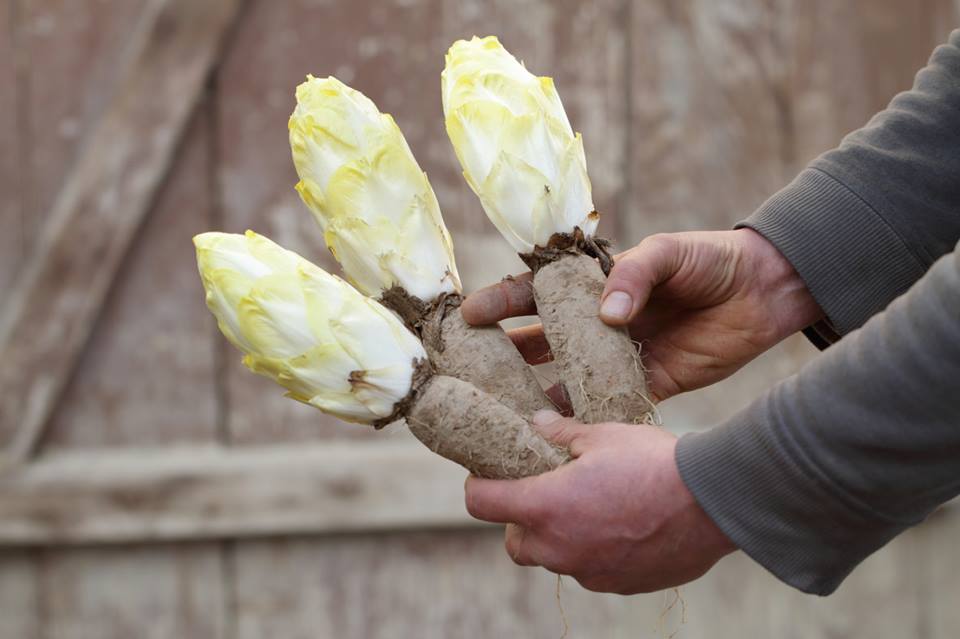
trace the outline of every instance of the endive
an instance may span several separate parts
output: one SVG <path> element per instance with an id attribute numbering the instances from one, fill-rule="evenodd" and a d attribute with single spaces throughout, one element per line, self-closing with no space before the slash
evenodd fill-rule
<path id="1" fill-rule="evenodd" d="M 468 183 L 478 196 L 488 217 L 534 272 L 533 292 L 545 335 L 576 417 L 587 423 L 645 421 L 654 407 L 647 397 L 645 375 L 626 329 L 609 327 L 598 318 L 599 298 L 612 260 L 606 250 L 607 242 L 593 238 L 600 216 L 594 209 L 582 138 L 572 128 L 552 79 L 533 75 L 503 47 L 495 36 L 458 41 L 450 47 L 440 82 L 446 129 Z"/>
<path id="2" fill-rule="evenodd" d="M 243 363 L 253 372 L 270 377 L 288 390 L 288 396 L 348 421 L 370 423 L 391 417 L 395 405 L 410 393 L 415 364 L 428 358 L 418 339 L 386 308 L 356 291 L 352 286 L 264 237 L 248 230 L 245 235 L 210 232 L 194 237 L 199 271 L 206 293 L 207 306 L 215 316 L 222 333 L 244 353 Z"/>
<path id="3" fill-rule="evenodd" d="M 351 282 L 366 295 L 378 296 L 396 284 L 422 300 L 431 300 L 445 293 L 460 293 L 461 285 L 454 260 L 452 242 L 443 221 L 435 194 L 392 116 L 381 113 L 369 98 L 332 77 L 321 79 L 311 76 L 296 89 L 297 105 L 288 122 L 291 149 L 299 179 L 296 188 L 323 230 L 325 241 Z"/>
<path id="4" fill-rule="evenodd" d="M 531 253 L 536 246 L 546 246 L 554 234 L 572 233 L 578 227 L 589 238 L 595 231 L 599 217 L 594 208 L 581 135 L 573 131 L 552 79 L 533 75 L 504 48 L 495 36 L 457 41 L 448 51 L 441 82 L 446 128 L 468 183 L 478 196 L 489 218 L 518 253 Z"/>
<path id="5" fill-rule="evenodd" d="M 206 293 L 206 301 L 224 335 L 244 353 L 243 363 L 251 370 L 272 379 L 288 390 L 288 396 L 348 421 L 382 426 L 404 416 L 413 434 L 434 451 L 459 463 L 478 476 L 515 479 L 555 468 L 568 459 L 566 453 L 541 438 L 519 415 L 464 381 L 434 374 L 421 343 L 391 311 L 294 253 L 248 230 L 245 235 L 208 232 L 194 237 L 199 271 Z"/>
<path id="6" fill-rule="evenodd" d="M 369 98 L 334 78 L 319 79 L 311 76 L 296 89 L 297 105 L 288 122 L 293 161 L 300 179 L 296 188 L 323 231 L 325 242 L 342 267 L 346 277 L 367 295 L 379 297 L 383 303 L 401 315 L 408 325 L 420 332 L 431 360 L 440 373 L 457 376 L 488 392 L 527 417 L 540 409 L 553 408 L 530 369 L 499 327 L 472 328 L 463 321 L 459 311 L 461 286 L 455 263 L 451 239 L 443 221 L 436 196 L 393 117 L 380 111 Z"/>

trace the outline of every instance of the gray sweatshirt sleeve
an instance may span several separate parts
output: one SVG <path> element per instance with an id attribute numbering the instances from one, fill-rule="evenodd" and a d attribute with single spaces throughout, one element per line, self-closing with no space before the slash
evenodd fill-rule
<path id="1" fill-rule="evenodd" d="M 739 226 L 749 226 L 770 240 L 796 268 L 828 319 L 805 333 L 821 348 L 860 326 L 915 283 L 936 259 L 950 250 L 960 237 L 960 29 L 952 33 L 948 44 L 936 48 L 927 67 L 917 74 L 913 89 L 894 97 L 888 108 L 875 116 L 865 127 L 847 136 L 839 147 L 814 160 L 790 185 L 776 194 Z"/>
<path id="2" fill-rule="evenodd" d="M 874 318 L 732 419 L 709 431 L 682 437 L 675 456 L 682 478 L 706 512 L 735 544 L 785 582 L 809 593 L 830 594 L 859 562 L 908 527 L 920 522 L 937 506 L 960 492 L 960 249 L 938 261 L 921 281 Z"/>
<path id="3" fill-rule="evenodd" d="M 830 594 L 860 561 L 960 491 L 960 251 L 933 263 L 960 240 L 960 31 L 956 31 L 918 75 L 913 90 L 900 95 L 864 128 L 848 136 L 840 147 L 819 158 L 744 223 L 769 239 L 796 268 L 829 319 L 806 333 L 823 347 L 847 335 L 799 373 L 714 430 L 682 438 L 677 447 L 677 463 L 685 482 L 705 510 L 740 548 L 784 581 L 809 593 Z"/>

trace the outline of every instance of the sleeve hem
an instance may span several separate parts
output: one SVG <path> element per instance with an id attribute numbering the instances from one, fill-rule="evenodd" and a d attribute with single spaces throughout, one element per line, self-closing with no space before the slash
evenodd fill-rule
<path id="1" fill-rule="evenodd" d="M 789 185 L 771 198 L 737 227 L 749 227 L 764 236 L 791 262 L 840 337 L 854 330 L 904 292 L 925 273 L 926 269 L 911 252 L 901 237 L 861 198 L 846 186 L 820 169 L 807 168 Z"/>

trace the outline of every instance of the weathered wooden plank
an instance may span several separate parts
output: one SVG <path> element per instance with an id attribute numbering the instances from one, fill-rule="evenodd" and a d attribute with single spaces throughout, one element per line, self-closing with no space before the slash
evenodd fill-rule
<path id="1" fill-rule="evenodd" d="M 4 639 L 40 639 L 41 635 L 40 585 L 35 560 L 38 552 L 19 549 L 0 553 L 0 636 Z"/>
<path id="2" fill-rule="evenodd" d="M 960 533 L 960 512 L 955 508 L 947 507 L 933 514 L 926 523 L 914 531 L 912 538 L 917 554 L 916 570 L 919 574 L 919 604 L 922 626 L 917 636 L 937 638 L 954 636 L 960 624 L 960 606 L 956 605 L 960 589 L 960 557 L 955 551 L 955 541 Z"/>
<path id="3" fill-rule="evenodd" d="M 404 443 L 366 444 L 331 443 L 320 446 L 259 447 L 231 452 L 217 446 L 50 454 L 0 479 L 0 545 L 89 543 L 205 538 L 465 525 L 472 523 L 463 507 L 462 485 L 466 472 L 418 445 Z"/>
<path id="4" fill-rule="evenodd" d="M 794 150 L 791 175 L 818 154 L 836 146 L 844 135 L 864 125 L 873 114 L 884 108 L 896 93 L 910 88 L 915 73 L 924 66 L 934 47 L 945 40 L 951 29 L 958 25 L 951 0 L 922 0 L 907 4 L 893 0 L 859 0 L 844 3 L 816 0 L 811 2 L 793 3 L 787 20 L 783 24 L 783 43 L 791 52 L 788 103 L 792 118 Z"/>
<path id="5" fill-rule="evenodd" d="M 218 550 L 214 544 L 181 544 L 172 546 L 64 549 L 45 551 L 41 564 L 41 579 L 46 590 L 43 621 L 45 637 L 61 639 L 129 639 L 133 637 L 151 639 L 223 637 L 225 611 Z"/>
<path id="6" fill-rule="evenodd" d="M 480 530 L 239 542 L 236 550 L 238 638 L 272 636 L 292 637 L 334 636 L 348 638 L 513 636 L 554 638 L 561 635 L 562 623 L 556 599 L 556 577 L 542 570 L 515 567 L 506 556 L 500 532 Z M 674 632 L 689 639 L 728 637 L 809 637 L 948 638 L 955 632 L 957 573 L 942 557 L 957 527 L 931 523 L 902 536 L 863 563 L 831 598 L 813 597 L 787 587 L 741 552 L 726 558 L 706 576 L 680 589 L 682 601 L 671 607 L 676 595 L 673 591 L 630 597 L 599 595 L 582 590 L 572 579 L 565 579 L 560 597 L 571 637 L 668 637 Z M 919 551 L 925 547 L 929 558 L 940 562 L 936 581 L 928 581 Z"/>
<path id="7" fill-rule="evenodd" d="M 185 134 L 171 172 L 121 266 L 117 280 L 106 299 L 90 339 L 52 416 L 41 446 L 45 452 L 67 448 L 129 445 L 142 447 L 160 444 L 215 441 L 217 436 L 216 375 L 214 356 L 215 323 L 205 307 L 203 292 L 197 274 L 191 237 L 211 227 L 210 136 L 212 132 L 204 109 L 212 104 L 206 100 Z"/>
<path id="8" fill-rule="evenodd" d="M 785 153 L 781 109 L 787 54 L 778 47 L 779 5 L 762 0 L 704 3 L 685 0 L 677 3 L 632 3 L 632 80 L 630 114 L 632 125 L 629 133 L 631 149 L 629 217 L 624 218 L 619 230 L 620 237 L 633 243 L 654 232 L 728 228 L 779 187 L 784 179 L 781 157 Z"/>
<path id="9" fill-rule="evenodd" d="M 318 540 L 250 541 L 237 544 L 237 639 L 264 637 L 306 639 L 319 636 L 355 639 L 482 637 L 521 637 L 532 639 L 555 639 L 563 635 L 563 615 L 569 624 L 568 637 L 652 637 L 662 605 L 661 595 L 628 598 L 598 595 L 584 591 L 572 580 L 565 578 L 558 605 L 556 576 L 543 570 L 516 567 L 503 551 L 501 530 L 351 536 Z"/>
<path id="10" fill-rule="evenodd" d="M 7 445 L 6 463 L 16 463 L 29 455 L 90 331 L 98 308 L 108 289 L 117 266 L 171 160 L 175 145 L 214 61 L 221 36 L 231 24 L 239 4 L 236 0 L 196 3 L 185 0 L 170 0 L 145 22 L 142 44 L 99 125 L 90 135 L 84 155 L 65 184 L 35 250 L 6 306 L 0 333 L 0 356 L 6 364 L 0 371 L 0 440 Z"/>
<path id="11" fill-rule="evenodd" d="M 61 0 L 42 2 L 12 0 L 18 7 L 22 29 L 22 55 L 27 64 L 23 100 L 23 126 L 30 143 L 21 156 L 24 170 L 25 234 L 29 241 L 23 255 L 28 255 L 34 240 L 38 235 L 82 146 L 85 135 L 96 121 L 129 59 L 126 48 L 148 3 L 156 0 L 105 0 L 96 3 Z"/>
<path id="12" fill-rule="evenodd" d="M 20 86 L 18 68 L 19 57 L 17 49 L 20 40 L 17 17 L 13 13 L 14 5 L 8 1 L 0 4 L 0 295 L 5 295 L 22 258 L 25 232 L 22 205 L 20 165 L 18 160 L 23 140 L 19 130 L 19 100 Z"/>

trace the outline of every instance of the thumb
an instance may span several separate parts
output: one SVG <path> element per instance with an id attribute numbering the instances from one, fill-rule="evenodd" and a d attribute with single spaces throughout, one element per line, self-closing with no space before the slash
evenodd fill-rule
<path id="1" fill-rule="evenodd" d="M 557 445 L 568 449 L 573 457 L 579 456 L 582 447 L 578 445 L 587 433 L 589 428 L 574 419 L 565 417 L 553 411 L 547 410 L 540 410 L 533 415 L 532 426 L 547 440 Z"/>
<path id="2" fill-rule="evenodd" d="M 651 235 L 632 249 L 618 256 L 607 280 L 601 299 L 600 318 L 609 325 L 616 326 L 626 325 L 631 322 L 646 304 L 654 287 L 672 277 L 680 267 L 680 244 L 674 236 L 667 234 Z"/>

